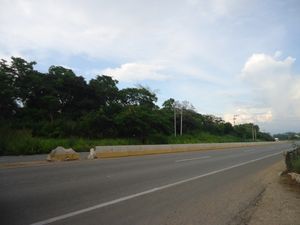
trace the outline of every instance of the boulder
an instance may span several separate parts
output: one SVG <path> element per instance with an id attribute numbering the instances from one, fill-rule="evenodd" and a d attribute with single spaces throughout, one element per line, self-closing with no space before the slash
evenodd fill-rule
<path id="1" fill-rule="evenodd" d="M 65 147 L 58 146 L 58 147 L 54 149 L 48 154 L 47 159 L 49 161 L 62 161 L 75 160 L 79 160 L 79 154 L 72 149 L 71 148 L 67 149 L 63 148 Z"/>

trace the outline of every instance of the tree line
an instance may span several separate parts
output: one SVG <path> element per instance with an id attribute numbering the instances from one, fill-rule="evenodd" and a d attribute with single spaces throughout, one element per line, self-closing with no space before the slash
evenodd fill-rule
<path id="1" fill-rule="evenodd" d="M 18 57 L 12 57 L 9 62 L 1 58 L 0 63 L 0 126 L 12 129 L 29 129 L 33 136 L 49 137 L 53 138 L 62 137 L 107 138 L 132 138 L 137 139 L 144 143 L 166 143 L 165 137 L 174 135 L 174 109 L 179 122 L 181 111 L 183 115 L 182 129 L 184 134 L 194 135 L 198 133 L 205 132 L 216 135 L 231 135 L 239 138 L 244 141 L 252 139 L 253 126 L 257 132 L 257 138 L 261 140 L 274 140 L 269 134 L 260 132 L 258 126 L 250 123 L 233 126 L 230 122 L 225 122 L 222 118 L 211 115 L 204 115 L 196 112 L 190 103 L 184 101 L 180 104 L 173 98 L 166 100 L 160 108 L 157 104 L 157 95 L 148 88 L 142 86 L 120 89 L 118 87 L 118 81 L 109 76 L 99 75 L 87 82 L 83 76 L 78 76 L 70 69 L 59 66 L 50 66 L 47 73 L 43 73 L 35 69 L 36 62 L 30 62 Z M 179 135 L 180 124 L 178 121 L 176 129 Z"/>
<path id="2" fill-rule="evenodd" d="M 300 140 L 300 133 L 292 132 L 287 132 L 285 133 L 274 134 L 273 136 L 274 138 L 278 138 L 280 140 Z"/>

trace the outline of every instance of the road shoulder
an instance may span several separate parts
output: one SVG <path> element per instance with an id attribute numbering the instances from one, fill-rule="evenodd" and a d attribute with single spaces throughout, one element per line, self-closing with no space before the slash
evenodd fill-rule
<path id="1" fill-rule="evenodd" d="M 266 170 L 264 176 L 266 179 L 264 180 L 265 184 L 265 190 L 255 203 L 251 209 L 251 207 L 243 214 L 248 215 L 251 214 L 250 218 L 242 223 L 240 224 L 255 225 L 300 225 L 300 186 L 295 184 L 291 184 L 290 180 L 286 176 L 280 177 L 278 174 L 283 171 L 285 167 L 283 161 L 275 164 Z"/>

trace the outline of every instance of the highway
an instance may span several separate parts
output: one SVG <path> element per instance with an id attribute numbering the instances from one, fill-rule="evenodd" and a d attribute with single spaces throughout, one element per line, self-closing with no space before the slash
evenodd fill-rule
<path id="1" fill-rule="evenodd" d="M 273 164 L 283 159 L 282 152 L 290 148 L 292 144 L 286 143 L 279 143 L 256 147 L 251 147 L 158 155 L 145 156 L 58 163 L 51 163 L 47 165 L 22 168 L 0 168 L 0 224 L 7 225 L 37 225 L 48 224 L 59 225 L 63 224 L 70 225 L 100 225 L 127 225 L 160 224 L 164 225 L 191 224 L 239 224 L 238 214 L 252 202 L 264 189 L 262 178 L 259 173 Z"/>

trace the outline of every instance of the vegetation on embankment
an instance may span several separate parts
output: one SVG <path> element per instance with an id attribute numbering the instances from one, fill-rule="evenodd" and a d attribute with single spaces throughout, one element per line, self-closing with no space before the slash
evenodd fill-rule
<path id="1" fill-rule="evenodd" d="M 53 149 L 58 146 L 63 146 L 66 148 L 72 148 L 78 152 L 85 151 L 89 151 L 89 149 L 96 146 L 119 145 L 130 145 L 145 144 L 140 140 L 136 139 L 114 138 L 92 139 L 82 138 L 78 137 L 62 138 L 32 137 L 30 130 L 13 130 L 7 129 L 5 133 L 0 136 L 0 143 L 1 155 L 11 155 L 46 154 L 50 152 Z M 207 133 L 200 133 L 197 135 L 187 135 L 175 137 L 174 136 L 166 137 L 151 137 L 146 144 L 180 144 L 203 143 L 218 143 L 233 142 L 252 141 L 250 140 L 243 140 L 237 137 L 230 135 L 218 136 Z"/>
<path id="2" fill-rule="evenodd" d="M 298 156 L 298 158 L 292 161 L 292 163 L 293 171 L 294 171 L 300 174 L 300 156 Z"/>
<path id="3" fill-rule="evenodd" d="M 300 133 L 292 132 L 285 132 L 287 133 L 274 134 L 273 136 L 274 138 L 278 138 L 280 140 L 300 140 Z"/>
<path id="4" fill-rule="evenodd" d="M 295 172 L 300 173 L 300 146 L 296 144 L 294 144 L 294 149 L 290 151 L 287 152 L 285 157 L 285 161 L 288 173 L 289 172 Z"/>
<path id="5" fill-rule="evenodd" d="M 91 139 L 74 137 L 68 138 L 58 138 L 36 137 L 32 137 L 30 130 L 13 130 L 7 129 L 5 133 L 0 136 L 0 155 L 13 155 L 44 154 L 49 153 L 50 151 L 58 146 L 62 146 L 66 148 L 72 148 L 77 151 L 89 151 L 89 149 L 98 145 L 125 145 L 140 144 L 139 140 L 129 139 L 123 139 L 119 138 L 109 139 L 110 138 L 102 139 Z"/>
<path id="6" fill-rule="evenodd" d="M 180 102 L 171 98 L 165 101 L 161 107 L 156 104 L 157 100 L 156 94 L 148 88 L 140 86 L 133 88 L 118 89 L 118 81 L 104 75 L 92 79 L 88 82 L 81 76 L 77 76 L 72 70 L 59 66 L 51 66 L 45 74 L 34 69 L 35 62 L 28 62 L 21 58 L 12 57 L 11 62 L 0 60 L 0 155 L 9 154 L 26 154 L 45 153 L 57 146 L 71 147 L 78 151 L 88 150 L 91 146 L 100 145 L 148 144 L 188 143 L 248 141 L 252 139 L 254 129 L 258 140 L 270 141 L 274 139 L 267 133 L 262 133 L 257 125 L 250 123 L 233 126 L 219 117 L 212 115 L 207 115 L 196 112 L 192 104 L 186 101 Z M 177 123 L 176 127 L 177 137 L 174 137 L 174 111 Z M 181 113 L 183 122 L 182 129 L 180 125 Z M 181 129 L 184 135 L 178 136 Z"/>
<path id="7" fill-rule="evenodd" d="M 300 147 L 298 147 L 295 151 L 297 152 L 295 153 L 293 158 L 291 160 L 291 171 L 294 172 L 299 173 L 300 175 Z"/>

